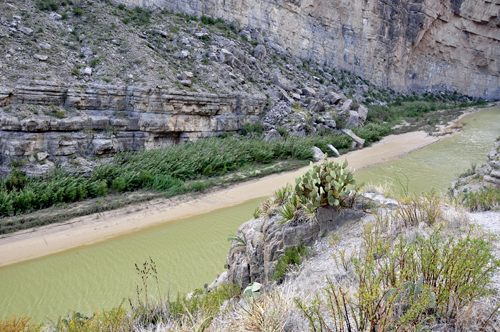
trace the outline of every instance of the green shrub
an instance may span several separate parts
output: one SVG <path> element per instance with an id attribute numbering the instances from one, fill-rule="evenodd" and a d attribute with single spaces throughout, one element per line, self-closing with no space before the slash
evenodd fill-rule
<path id="1" fill-rule="evenodd" d="M 461 195 L 459 199 L 462 199 L 463 205 L 471 211 L 482 211 L 495 210 L 500 208 L 500 189 L 492 186 L 488 186 L 483 188 L 476 192 L 469 192 Z"/>
<path id="2" fill-rule="evenodd" d="M 278 258 L 278 261 L 275 267 L 275 271 L 271 277 L 271 279 L 279 283 L 283 280 L 289 268 L 295 266 L 299 266 L 302 262 L 305 257 L 309 254 L 309 249 L 305 246 L 301 245 L 299 239 L 299 244 L 296 246 L 292 246 L 286 249 L 285 250 L 284 255 Z"/>
<path id="3" fill-rule="evenodd" d="M 58 10 L 60 6 L 64 6 L 71 3 L 70 1 L 58 0 L 36 0 L 36 5 L 39 10 L 48 11 L 56 11 Z"/>
<path id="4" fill-rule="evenodd" d="M 84 13 L 82 8 L 76 6 L 74 7 L 73 8 L 73 14 L 76 16 L 82 16 L 83 14 Z"/>
<path id="5" fill-rule="evenodd" d="M 426 239 L 418 236 L 414 241 L 409 241 L 401 236 L 396 244 L 387 246 L 382 256 L 373 255 L 373 245 L 365 242 L 366 255 L 359 259 L 354 259 L 356 287 L 355 292 L 349 292 L 343 287 L 334 285 L 330 280 L 325 291 L 326 303 L 317 297 L 309 306 L 297 298 L 293 300 L 309 322 L 312 330 L 326 330 L 341 331 L 348 325 L 360 331 L 412 331 L 433 319 L 448 323 L 455 322 L 467 306 L 485 296 L 492 294 L 493 290 L 489 288 L 492 276 L 500 266 L 500 260 L 495 259 L 491 251 L 491 243 L 484 239 L 472 237 L 470 233 L 462 238 L 452 236 L 446 237 L 441 229 L 438 229 Z"/>

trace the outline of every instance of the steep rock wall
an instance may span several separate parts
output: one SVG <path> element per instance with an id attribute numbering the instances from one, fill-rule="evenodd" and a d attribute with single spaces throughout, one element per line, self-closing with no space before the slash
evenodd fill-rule
<path id="1" fill-rule="evenodd" d="M 160 88 L 146 88 L 131 86 L 94 85 L 68 86 L 57 83 L 36 81 L 24 86 L 13 88 L 0 88 L 0 155 L 7 158 L 32 156 L 38 152 L 43 152 L 54 158 L 80 154 L 91 156 L 107 155 L 123 151 L 147 149 L 185 142 L 241 129 L 243 124 L 256 122 L 267 102 L 266 97 L 243 94 L 214 94 L 171 90 Z"/>
<path id="2" fill-rule="evenodd" d="M 314 59 L 336 67 L 350 70 L 381 85 L 391 87 L 401 91 L 453 89 L 465 94 L 487 98 L 500 98 L 500 0 L 287 0 L 189 0 L 118 0 L 128 5 L 150 7 L 154 6 L 197 15 L 208 15 L 239 23 L 241 27 L 253 29 L 255 35 L 265 32 L 297 56 Z"/>

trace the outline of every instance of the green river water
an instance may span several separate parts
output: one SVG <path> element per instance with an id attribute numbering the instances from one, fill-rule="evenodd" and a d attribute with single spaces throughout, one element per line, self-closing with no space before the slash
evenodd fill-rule
<path id="1" fill-rule="evenodd" d="M 40 322 L 66 315 L 69 309 L 89 315 L 96 310 L 109 309 L 130 298 L 136 299 L 136 287 L 142 284 L 135 268 L 136 263 L 140 265 L 150 258 L 156 262 L 161 293 L 174 293 L 191 291 L 213 281 L 217 274 L 224 270 L 225 258 L 229 248 L 228 236 L 235 233 L 239 226 L 252 217 L 252 212 L 262 199 L 257 199 L 234 207 L 153 227 L 97 244 L 78 248 L 42 258 L 0 268 L 0 318 L 17 314 L 31 317 Z M 356 176 L 358 181 L 383 183 L 392 180 L 395 174 L 404 179 L 402 174 L 406 174 L 410 180 L 409 187 L 412 191 L 426 191 L 434 188 L 444 193 L 453 179 L 473 163 L 482 164 L 495 139 L 500 136 L 500 107 L 474 114 L 464 119 L 467 124 L 462 133 L 410 154 L 402 158 L 357 171 Z M 128 306 L 128 300 L 123 305 Z"/>

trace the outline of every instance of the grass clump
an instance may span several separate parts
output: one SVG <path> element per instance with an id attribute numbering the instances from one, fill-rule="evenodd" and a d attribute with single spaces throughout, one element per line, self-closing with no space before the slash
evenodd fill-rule
<path id="1" fill-rule="evenodd" d="M 176 299 L 172 300 L 168 294 L 165 300 L 161 295 L 155 262 L 151 258 L 140 265 L 136 265 L 136 270 L 142 281 L 142 288 L 137 287 L 137 300 L 133 302 L 130 298 L 129 301 L 133 319 L 136 325 L 146 328 L 159 325 L 159 324 L 172 323 L 179 325 L 183 328 L 189 327 L 192 329 L 200 325 L 207 327 L 211 324 L 213 317 L 221 311 L 221 307 L 225 301 L 231 299 L 240 295 L 240 286 L 233 284 L 223 284 L 208 292 L 208 286 L 206 283 L 203 289 L 196 289 L 191 295 L 178 295 Z M 156 288 L 156 292 L 159 296 L 159 300 L 154 300 L 151 293 L 154 291 L 150 288 Z"/>
<path id="2" fill-rule="evenodd" d="M 481 211 L 496 210 L 500 209 L 500 189 L 492 186 L 487 186 L 482 188 L 475 192 L 470 192 L 462 194 L 461 195 L 462 204 L 471 211 Z"/>

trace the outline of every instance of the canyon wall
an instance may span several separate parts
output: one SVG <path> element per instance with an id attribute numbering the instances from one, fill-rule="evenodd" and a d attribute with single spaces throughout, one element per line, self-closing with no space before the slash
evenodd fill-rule
<path id="1" fill-rule="evenodd" d="M 159 7 L 200 16 L 204 15 L 222 18 L 231 22 L 238 22 L 241 28 L 252 29 L 254 36 L 264 32 L 268 40 L 281 43 L 287 50 L 300 57 L 315 60 L 337 68 L 347 69 L 382 86 L 387 86 L 401 91 L 456 90 L 464 94 L 491 99 L 500 98 L 500 0 L 257 0 L 119 0 L 129 6 Z"/>
<path id="2" fill-rule="evenodd" d="M 253 123 L 258 121 L 258 116 L 263 110 L 267 102 L 265 96 L 241 94 L 212 94 L 160 88 L 146 88 L 131 86 L 91 85 L 67 86 L 61 83 L 36 81 L 26 85 L 21 85 L 14 88 L 0 87 L 0 155 L 4 158 L 35 158 L 39 161 L 49 156 L 55 158 L 79 155 L 95 156 L 110 155 L 117 152 L 155 148 L 195 140 L 199 138 L 213 136 L 228 132 L 240 130 L 245 123 Z"/>

